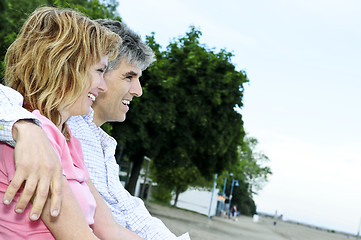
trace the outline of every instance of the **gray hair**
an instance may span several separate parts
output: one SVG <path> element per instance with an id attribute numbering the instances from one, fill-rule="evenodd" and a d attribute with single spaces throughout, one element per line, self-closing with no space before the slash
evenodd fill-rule
<path id="1" fill-rule="evenodd" d="M 117 57 L 109 63 L 108 70 L 112 70 L 116 69 L 121 61 L 126 58 L 127 62 L 135 66 L 139 67 L 142 71 L 146 69 L 149 65 L 155 61 L 155 56 L 152 50 L 146 43 L 141 40 L 140 36 L 128 27 L 123 23 L 118 21 L 106 19 L 99 19 L 95 21 L 103 26 L 108 28 L 115 33 L 119 35 L 122 39 L 122 43 L 119 47 Z"/>

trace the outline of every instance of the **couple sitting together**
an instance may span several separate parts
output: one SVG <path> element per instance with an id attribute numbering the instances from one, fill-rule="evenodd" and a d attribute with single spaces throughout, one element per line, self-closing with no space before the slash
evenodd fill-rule
<path id="1" fill-rule="evenodd" d="M 154 53 L 135 33 L 122 23 L 111 20 L 92 20 L 74 10 L 43 7 L 34 11 L 24 24 L 17 38 L 8 49 L 5 58 L 5 82 L 8 87 L 0 84 L 0 202 L 0 239 L 182 239 L 190 239 L 187 233 L 177 237 L 158 219 L 151 216 L 140 199 L 130 195 L 120 183 L 118 175 L 119 169 L 114 157 L 116 142 L 99 127 L 107 121 L 124 121 L 131 99 L 142 95 L 142 90 L 139 80 L 143 71 L 154 61 Z"/>

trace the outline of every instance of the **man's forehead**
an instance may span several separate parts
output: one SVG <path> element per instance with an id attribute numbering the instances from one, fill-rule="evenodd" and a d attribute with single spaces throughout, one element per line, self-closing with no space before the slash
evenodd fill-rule
<path id="1" fill-rule="evenodd" d="M 121 61 L 119 67 L 123 69 L 123 75 L 129 75 L 136 76 L 140 77 L 142 74 L 141 68 L 135 64 L 125 61 Z"/>
<path id="2" fill-rule="evenodd" d="M 107 70 L 107 73 L 113 72 L 117 74 L 122 75 L 130 74 L 134 75 L 134 73 L 137 75 L 141 76 L 142 75 L 142 71 L 140 67 L 135 64 L 130 63 L 122 59 L 114 68 L 110 69 Z"/>

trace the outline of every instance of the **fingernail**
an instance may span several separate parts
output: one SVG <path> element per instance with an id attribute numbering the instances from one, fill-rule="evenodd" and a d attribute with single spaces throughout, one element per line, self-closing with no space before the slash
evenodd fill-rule
<path id="1" fill-rule="evenodd" d="M 36 214 L 32 214 L 34 215 L 31 215 L 30 219 L 34 221 L 38 219 L 38 215 Z"/>
<path id="2" fill-rule="evenodd" d="M 59 211 L 57 210 L 53 210 L 51 215 L 54 217 L 58 216 Z"/>
<path id="3" fill-rule="evenodd" d="M 10 203 L 10 201 L 9 200 L 5 200 L 2 202 L 6 205 L 9 205 Z"/>
<path id="4" fill-rule="evenodd" d="M 16 209 L 15 212 L 18 213 L 22 213 L 24 211 L 21 209 Z"/>

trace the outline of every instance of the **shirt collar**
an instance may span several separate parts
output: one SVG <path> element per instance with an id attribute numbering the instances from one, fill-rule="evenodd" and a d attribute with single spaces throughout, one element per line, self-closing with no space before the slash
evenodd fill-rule
<path id="1" fill-rule="evenodd" d="M 99 127 L 97 127 L 98 133 L 99 134 L 98 137 L 100 138 L 100 142 L 103 150 L 105 154 L 110 156 L 114 156 L 115 152 L 115 151 L 117 144 L 116 140 L 105 132 L 104 130 Z"/>
<path id="2" fill-rule="evenodd" d="M 90 106 L 90 110 L 88 114 L 87 115 L 83 115 L 84 120 L 88 123 L 88 124 L 93 122 L 94 112 L 94 111 Z"/>

